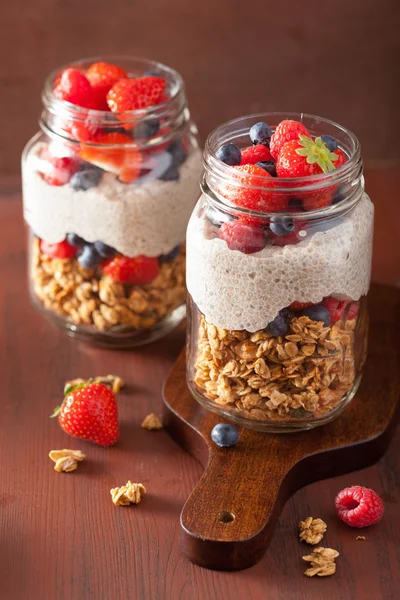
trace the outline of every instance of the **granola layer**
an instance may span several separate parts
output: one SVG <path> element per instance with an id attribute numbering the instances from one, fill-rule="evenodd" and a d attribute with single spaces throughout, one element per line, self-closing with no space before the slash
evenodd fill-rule
<path id="1" fill-rule="evenodd" d="M 31 277 L 34 294 L 46 309 L 50 310 L 77 325 L 89 326 L 99 331 L 114 331 L 123 332 L 131 330 L 152 328 L 175 309 L 184 303 L 186 294 L 185 283 L 185 249 L 183 244 L 181 251 L 175 259 L 160 266 L 159 274 L 150 284 L 142 286 L 125 285 L 114 281 L 107 275 L 99 275 L 96 269 L 84 269 L 76 259 L 51 259 L 40 251 L 39 239 L 34 239 L 33 244 L 33 255 Z"/>
<path id="2" fill-rule="evenodd" d="M 261 421 L 282 421 L 320 418 L 329 413 L 339 405 L 346 393 L 352 389 L 356 376 L 354 345 L 355 319 L 346 321 L 344 330 L 337 325 L 325 326 L 304 316 L 292 318 L 287 336 L 272 337 L 265 329 L 252 333 L 242 330 L 230 330 L 219 328 L 210 323 L 202 316 L 199 331 L 197 356 L 194 368 L 194 382 L 199 392 L 208 399 L 225 408 L 241 411 L 244 417 Z"/>

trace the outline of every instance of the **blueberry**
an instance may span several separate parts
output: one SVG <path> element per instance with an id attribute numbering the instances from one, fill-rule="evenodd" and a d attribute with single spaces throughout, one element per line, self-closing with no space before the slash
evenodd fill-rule
<path id="1" fill-rule="evenodd" d="M 294 220 L 290 218 L 284 217 L 273 216 L 270 220 L 270 228 L 273 233 L 278 236 L 285 236 L 289 235 L 294 232 L 295 226 Z"/>
<path id="2" fill-rule="evenodd" d="M 314 321 L 322 321 L 326 327 L 330 322 L 330 314 L 328 309 L 322 305 L 316 304 L 305 308 L 302 311 L 302 315 L 305 316 Z"/>
<path id="3" fill-rule="evenodd" d="M 117 251 L 116 249 L 100 241 L 97 241 L 93 243 L 94 247 L 94 248 L 97 252 L 102 258 L 112 258 L 116 255 Z"/>
<path id="4" fill-rule="evenodd" d="M 170 252 L 166 254 L 161 254 L 158 258 L 160 264 L 168 262 L 170 262 L 175 259 L 178 255 L 181 249 L 181 245 L 176 245 Z"/>
<path id="5" fill-rule="evenodd" d="M 229 447 L 234 445 L 237 443 L 239 436 L 238 430 L 235 426 L 228 424 L 219 423 L 212 429 L 211 434 L 211 438 L 214 443 L 220 447 Z"/>
<path id="6" fill-rule="evenodd" d="M 156 72 L 157 71 L 153 71 L 149 70 L 151 71 L 145 71 L 147 72 L 143 73 L 142 77 L 151 76 L 153 76 L 160 77 L 160 73 Z"/>
<path id="7" fill-rule="evenodd" d="M 260 144 L 265 145 L 269 147 L 272 134 L 272 130 L 268 124 L 264 122 L 259 122 L 252 126 L 249 133 L 251 142 L 255 145 Z"/>
<path id="8" fill-rule="evenodd" d="M 68 233 L 66 237 L 68 243 L 73 246 L 78 247 L 85 245 L 85 240 L 76 234 L 74 233 Z"/>
<path id="9" fill-rule="evenodd" d="M 345 184 L 341 184 L 336 190 L 333 196 L 332 202 L 332 206 L 340 202 L 345 199 L 349 191 L 347 186 Z"/>
<path id="10" fill-rule="evenodd" d="M 70 180 L 70 183 L 74 190 L 78 191 L 81 190 L 86 191 L 91 188 L 97 186 L 101 178 L 104 171 L 98 168 L 90 168 L 81 170 L 75 173 Z"/>
<path id="11" fill-rule="evenodd" d="M 187 159 L 187 154 L 184 148 L 180 139 L 179 139 L 172 142 L 167 148 L 167 152 L 171 154 L 173 161 L 172 165 L 176 166 L 180 165 Z"/>
<path id="12" fill-rule="evenodd" d="M 266 328 L 267 332 L 271 334 L 274 337 L 282 336 L 287 334 L 292 316 L 291 312 L 287 309 L 282 309 L 279 313 L 274 320 L 269 323 Z"/>
<path id="13" fill-rule="evenodd" d="M 234 144 L 231 143 L 222 145 L 216 152 L 216 157 L 224 163 L 230 166 L 240 165 L 241 159 L 241 152 L 239 148 Z"/>
<path id="14" fill-rule="evenodd" d="M 289 199 L 289 203 L 288 204 L 289 208 L 291 208 L 295 209 L 299 212 L 305 211 L 304 210 L 303 204 L 301 198 L 299 198 L 293 197 Z"/>
<path id="15" fill-rule="evenodd" d="M 80 249 L 77 254 L 77 258 L 80 264 L 85 268 L 93 268 L 102 262 L 102 258 L 92 244 L 87 244 Z"/>
<path id="16" fill-rule="evenodd" d="M 275 177 L 276 175 L 276 163 L 273 161 L 262 161 L 255 164 L 260 167 L 266 171 L 272 176 Z"/>
<path id="17" fill-rule="evenodd" d="M 162 175 L 157 178 L 163 181 L 175 181 L 179 180 L 179 172 L 178 168 L 174 165 L 171 165 Z"/>
<path id="18" fill-rule="evenodd" d="M 321 138 L 326 144 L 329 150 L 329 151 L 334 152 L 338 147 L 337 141 L 332 136 L 328 135 L 322 135 Z"/>
<path id="19" fill-rule="evenodd" d="M 150 119 L 136 126 L 134 130 L 135 139 L 148 139 L 156 135 L 160 128 L 160 120 L 153 118 L 155 119 Z"/>

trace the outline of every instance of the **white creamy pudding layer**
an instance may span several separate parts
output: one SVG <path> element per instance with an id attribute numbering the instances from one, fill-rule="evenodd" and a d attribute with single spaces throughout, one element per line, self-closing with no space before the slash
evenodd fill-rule
<path id="1" fill-rule="evenodd" d="M 67 233 L 75 233 L 88 242 L 101 241 L 115 248 L 122 254 L 133 257 L 139 255 L 156 256 L 167 253 L 184 240 L 187 223 L 198 197 L 198 184 L 202 170 L 202 160 L 200 151 L 196 150 L 190 154 L 186 160 L 179 168 L 180 177 L 178 181 L 162 181 L 155 179 L 148 179 L 130 184 L 122 184 L 113 173 L 104 173 L 99 185 L 84 191 L 76 191 L 68 184 L 61 186 L 52 186 L 46 183 L 27 160 L 23 171 L 24 217 L 35 234 L 50 243 L 58 243 L 65 239 Z"/>
<path id="2" fill-rule="evenodd" d="M 220 328 L 253 332 L 263 328 L 276 317 L 280 310 L 295 301 L 317 303 L 327 296 L 356 300 L 369 291 L 373 227 L 373 206 L 368 196 L 364 194 L 357 206 L 331 229 L 310 234 L 298 244 L 281 247 L 268 245 L 259 253 L 249 254 L 229 249 L 225 241 L 216 237 L 216 230 L 207 219 L 193 215 L 188 225 L 187 266 L 187 288 L 195 303 L 208 322 Z"/>

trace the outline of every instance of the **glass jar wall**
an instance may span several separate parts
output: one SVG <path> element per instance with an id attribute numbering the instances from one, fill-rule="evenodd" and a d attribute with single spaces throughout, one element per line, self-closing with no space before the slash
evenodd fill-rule
<path id="1" fill-rule="evenodd" d="M 308 429 L 332 420 L 353 397 L 359 384 L 366 353 L 368 322 L 366 299 L 370 281 L 373 223 L 373 205 L 365 193 L 359 145 L 353 134 L 330 121 L 306 115 L 284 115 L 274 113 L 247 117 L 230 122 L 216 129 L 208 138 L 204 155 L 206 169 L 202 185 L 203 193 L 190 220 L 187 233 L 188 332 L 187 373 L 188 384 L 194 397 L 209 409 L 251 428 L 274 432 Z M 273 129 L 286 118 L 301 121 L 313 138 L 326 134 L 334 137 L 344 158 L 342 165 L 331 171 L 300 178 L 262 177 L 257 170 L 236 169 L 223 163 L 216 155 L 223 144 L 233 143 L 241 149 L 249 144 L 249 128 L 257 122 L 266 121 Z M 258 205 L 270 210 L 255 210 Z"/>
<path id="2" fill-rule="evenodd" d="M 110 347 L 129 347 L 150 341 L 166 333 L 183 318 L 185 309 L 185 230 L 196 199 L 202 164 L 195 125 L 191 121 L 181 77 L 174 70 L 155 62 L 140 59 L 110 58 L 106 64 L 118 65 L 120 77 L 143 86 L 135 91 L 139 108 L 124 110 L 125 90 L 115 96 L 114 111 L 108 109 L 104 85 L 102 70 L 96 71 L 101 59 L 86 60 L 69 66 L 85 75 L 92 85 L 91 100 L 80 106 L 67 100 L 58 91 L 66 67 L 51 74 L 45 84 L 43 95 L 44 109 L 40 121 L 41 131 L 26 145 L 22 160 L 24 216 L 29 228 L 30 265 L 29 270 L 30 293 L 34 304 L 44 315 L 72 335 Z M 143 100 L 144 94 L 153 94 L 154 104 Z"/>

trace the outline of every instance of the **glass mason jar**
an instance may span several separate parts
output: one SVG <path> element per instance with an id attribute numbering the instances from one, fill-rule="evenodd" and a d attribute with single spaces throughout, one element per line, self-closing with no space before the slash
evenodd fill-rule
<path id="1" fill-rule="evenodd" d="M 337 416 L 353 397 L 359 385 L 366 352 L 368 325 L 366 298 L 370 282 L 373 227 L 373 205 L 365 192 L 359 143 L 354 135 L 339 125 L 321 118 L 305 115 L 271 113 L 244 117 L 224 124 L 212 132 L 207 141 L 204 153 L 205 172 L 202 184 L 202 194 L 192 215 L 187 232 L 188 343 L 187 354 L 187 381 L 193 396 L 207 408 L 243 425 L 258 430 L 275 432 L 308 429 L 328 422 Z M 233 143 L 240 147 L 248 146 L 249 127 L 265 120 L 273 129 L 285 118 L 301 121 L 313 137 L 327 134 L 334 137 L 347 158 L 343 165 L 332 171 L 301 178 L 245 177 L 216 158 L 216 152 L 223 144 Z M 279 212 L 257 212 L 243 208 L 243 199 L 265 193 Z"/>
<path id="2" fill-rule="evenodd" d="M 29 273 L 30 293 L 35 307 L 49 319 L 77 337 L 111 347 L 130 347 L 151 341 L 167 333 L 185 316 L 185 235 L 187 223 L 198 195 L 198 183 L 202 168 L 202 159 L 197 140 L 197 130 L 190 117 L 182 79 L 173 69 L 149 60 L 130 58 L 112 58 L 110 62 L 117 64 L 132 78 L 154 73 L 167 81 L 162 102 L 149 108 L 115 114 L 109 111 L 83 108 L 55 96 L 54 91 L 63 69 L 53 72 L 45 83 L 42 99 L 44 107 L 40 121 L 41 131 L 30 140 L 24 150 L 22 160 L 24 216 L 29 228 Z M 83 72 L 99 58 L 68 65 Z"/>

